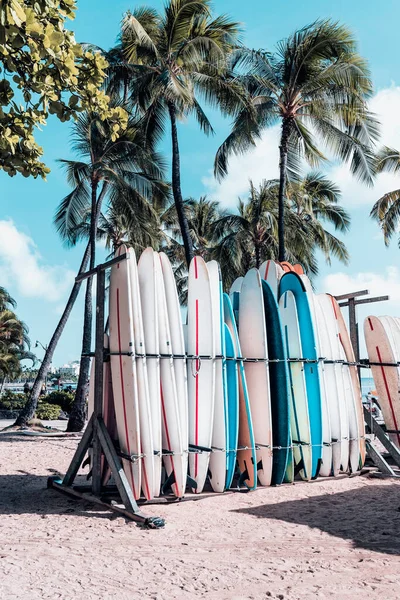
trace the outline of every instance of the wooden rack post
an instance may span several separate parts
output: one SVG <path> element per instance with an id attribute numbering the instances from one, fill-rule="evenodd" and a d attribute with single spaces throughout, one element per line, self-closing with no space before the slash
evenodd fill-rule
<path id="1" fill-rule="evenodd" d="M 48 487 L 77 498 L 101 505 L 149 528 L 159 528 L 164 526 L 164 520 L 158 517 L 146 517 L 139 508 L 123 469 L 120 458 L 103 420 L 102 410 L 103 406 L 103 365 L 105 358 L 104 337 L 105 273 L 111 266 L 123 260 L 127 260 L 128 256 L 124 254 L 98 266 L 94 269 L 78 276 L 76 282 L 82 281 L 90 277 L 96 276 L 96 307 L 95 364 L 94 410 L 68 469 L 63 479 L 53 476 L 48 478 Z M 87 452 L 92 447 L 91 461 L 92 469 L 92 477 L 91 486 L 85 486 L 73 485 L 75 478 Z M 101 468 L 102 454 L 107 461 L 116 486 L 102 486 L 101 475 Z M 110 490 L 115 491 L 115 487 L 123 506 L 118 503 L 114 503 L 108 498 Z"/>
<path id="2" fill-rule="evenodd" d="M 389 300 L 389 296 L 382 296 L 370 298 L 360 298 L 363 296 L 369 296 L 369 290 L 363 290 L 336 296 L 335 297 L 338 302 L 340 307 L 348 307 L 349 311 L 349 330 L 350 338 L 355 356 L 356 362 L 360 362 L 359 331 L 356 312 L 356 306 L 363 304 L 385 301 Z M 359 378 L 361 381 L 361 374 L 359 366 L 358 371 Z"/>

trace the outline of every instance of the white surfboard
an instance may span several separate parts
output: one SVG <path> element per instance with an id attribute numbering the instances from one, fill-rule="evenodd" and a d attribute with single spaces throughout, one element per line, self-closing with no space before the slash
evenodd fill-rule
<path id="1" fill-rule="evenodd" d="M 340 406 L 340 401 L 344 402 L 344 390 L 342 373 L 335 367 L 340 366 L 332 362 L 325 362 L 324 366 L 326 389 L 332 440 L 332 469 L 334 477 L 339 474 L 341 466 L 341 446 L 342 442 L 348 445 L 348 432 L 344 437 L 342 433 L 340 415 L 341 411 Z M 331 313 L 331 305 L 330 298 L 324 294 L 315 295 L 316 316 L 318 324 L 321 355 L 328 361 L 332 361 L 336 359 L 334 351 L 336 334 L 334 317 Z M 322 472 L 321 475 L 331 475 L 321 468 Z"/>
<path id="2" fill-rule="evenodd" d="M 157 459 L 154 455 L 154 448 L 152 418 L 147 368 L 145 336 L 144 330 L 138 272 L 136 257 L 133 249 L 129 248 L 129 255 L 128 266 L 130 274 L 130 280 L 132 300 L 132 309 L 136 363 L 139 410 L 141 441 L 141 448 L 143 456 L 142 467 L 142 490 L 146 499 L 150 500 L 159 494 L 160 483 L 155 481 L 156 474 L 155 465 Z"/>
<path id="3" fill-rule="evenodd" d="M 160 252 L 159 257 L 161 262 L 168 315 L 172 353 L 178 358 L 173 359 L 179 415 L 179 419 L 181 434 L 183 470 L 186 474 L 188 461 L 188 404 L 187 371 L 185 353 L 186 353 L 181 311 L 176 284 L 171 264 L 166 254 Z"/>
<path id="4" fill-rule="evenodd" d="M 168 478 L 173 474 L 174 482 L 172 486 L 173 493 L 179 498 L 183 497 L 186 488 L 187 468 L 187 454 L 184 450 L 182 441 L 179 406 L 172 352 L 172 345 L 163 276 L 161 262 L 159 256 L 155 253 L 156 280 L 158 308 L 158 325 L 160 354 L 161 398 L 162 426 L 162 446 L 165 453 L 163 457 L 166 471 Z"/>
<path id="5" fill-rule="evenodd" d="M 215 492 L 223 492 L 225 488 L 227 465 L 227 434 L 228 422 L 226 390 L 226 371 L 222 358 L 216 358 L 215 363 L 214 414 L 212 440 L 212 451 L 209 464 L 210 480 L 211 486 Z M 207 263 L 209 273 L 211 292 L 213 316 L 214 330 L 214 344 L 216 357 L 222 356 L 224 343 L 223 335 L 222 294 L 221 276 L 219 266 L 216 261 L 211 261 Z"/>
<path id="6" fill-rule="evenodd" d="M 187 358 L 188 376 L 189 430 L 189 443 L 197 448 L 211 448 L 214 411 L 215 357 L 214 343 L 212 303 L 209 274 L 206 263 L 201 257 L 194 257 L 190 265 L 188 282 L 187 345 L 188 355 L 194 357 L 204 356 L 208 358 Z M 193 491 L 200 493 L 203 489 L 207 475 L 210 453 L 206 451 L 189 453 L 189 469 L 191 477 L 197 482 L 197 488 Z"/>
<path id="7" fill-rule="evenodd" d="M 162 456 L 161 409 L 160 378 L 159 340 L 157 306 L 157 293 L 155 269 L 155 254 L 152 248 L 147 248 L 141 255 L 138 264 L 138 273 L 144 332 L 144 340 L 147 357 L 146 361 L 148 378 L 152 432 L 153 436 L 154 456 L 154 495 L 158 496 L 160 492 L 161 480 Z"/>
<path id="8" fill-rule="evenodd" d="M 231 298 L 235 292 L 240 292 L 241 290 L 242 285 L 244 277 L 238 277 L 233 283 L 229 291 L 229 294 Z"/>
<path id="9" fill-rule="evenodd" d="M 269 283 L 275 295 L 275 297 L 278 301 L 278 293 L 279 283 L 280 279 L 284 273 L 284 271 L 280 265 L 276 262 L 272 260 L 268 260 L 261 264 L 259 269 L 261 278 Z"/>
<path id="10" fill-rule="evenodd" d="M 295 465 L 304 465 L 299 474 L 304 480 L 312 480 L 312 450 L 306 386 L 303 362 L 289 362 L 289 369 L 291 392 L 291 409 L 290 413 L 291 433 L 293 444 L 293 453 Z M 279 300 L 279 308 L 285 344 L 288 358 L 296 359 L 301 358 L 303 354 L 302 350 L 296 302 L 292 291 L 286 291 Z"/>
<path id="11" fill-rule="evenodd" d="M 264 362 L 251 362 L 245 361 L 245 371 L 252 416 L 255 443 L 257 448 L 257 463 L 261 466 L 258 470 L 258 478 L 261 484 L 267 486 L 271 484 L 272 468 L 272 426 L 268 364 Z M 265 322 L 263 296 L 259 271 L 254 268 L 247 273 L 243 281 L 240 294 L 239 317 L 239 337 L 243 358 L 251 358 L 268 359 L 268 353 Z"/>
<path id="12" fill-rule="evenodd" d="M 123 468 L 136 499 L 140 498 L 141 482 L 141 451 L 139 417 L 139 407 L 137 385 L 137 376 L 134 352 L 134 340 L 131 291 L 128 260 L 124 260 L 112 266 L 111 271 L 109 295 L 109 336 L 110 352 L 126 353 L 118 355 L 111 354 L 111 368 L 116 419 L 120 448 L 123 453 L 138 457 L 134 462 L 122 459 Z M 128 249 L 122 245 L 116 252 L 116 257 L 124 254 Z M 128 352 L 133 354 L 128 356 Z"/>
<path id="13" fill-rule="evenodd" d="M 325 364 L 320 360 L 317 366 L 319 373 L 321 400 L 322 423 L 323 445 L 322 463 L 319 473 L 324 476 L 329 475 L 332 469 L 332 440 L 327 395 L 327 384 L 325 376 Z M 316 314 L 315 297 L 309 278 L 305 274 L 300 276 L 305 287 L 309 303 L 312 321 L 314 326 L 316 347 L 318 359 L 322 357 L 320 346 L 320 333 L 318 329 L 318 323 Z"/>

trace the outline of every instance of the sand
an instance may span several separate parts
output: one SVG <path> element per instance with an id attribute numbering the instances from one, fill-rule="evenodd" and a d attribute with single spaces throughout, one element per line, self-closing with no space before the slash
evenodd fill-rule
<path id="1" fill-rule="evenodd" d="M 195 499 L 191 496 L 181 503 L 143 507 L 146 514 L 163 516 L 167 523 L 163 530 L 143 530 L 133 523 L 84 502 L 74 501 L 46 487 L 47 477 L 54 473 L 64 473 L 77 444 L 75 439 L 26 438 L 0 434 L 0 598 L 5 600 L 68 599 L 143 599 L 166 600 L 200 598 L 227 600 L 267 599 L 304 600 L 318 598 L 353 599 L 398 599 L 400 595 L 400 484 L 395 481 L 357 477 L 301 483 L 273 488 L 263 488 L 251 493 L 207 494 Z"/>

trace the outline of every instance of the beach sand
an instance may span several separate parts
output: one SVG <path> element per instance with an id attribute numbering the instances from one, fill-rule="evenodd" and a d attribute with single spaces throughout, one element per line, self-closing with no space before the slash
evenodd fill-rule
<path id="1" fill-rule="evenodd" d="M 272 488 L 263 488 L 251 493 L 206 494 L 196 498 L 188 494 L 186 501 L 167 505 L 144 506 L 145 514 L 165 517 L 166 525 L 163 530 L 143 530 L 133 523 L 81 501 L 75 501 L 46 488 L 47 476 L 65 472 L 77 444 L 77 439 L 29 438 L 0 434 L 0 598 L 5 600 L 68 599 L 143 599 L 166 600 L 198 598 L 225 600 L 269 599 L 304 600 L 319 598 L 352 599 L 399 599 L 400 591 L 400 484 L 394 481 L 355 477 L 295 484 Z"/>

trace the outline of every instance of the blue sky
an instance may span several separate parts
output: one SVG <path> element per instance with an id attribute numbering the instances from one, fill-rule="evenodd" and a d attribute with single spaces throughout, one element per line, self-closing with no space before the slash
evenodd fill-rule
<path id="1" fill-rule="evenodd" d="M 47 343 L 58 320 L 80 261 L 83 246 L 68 250 L 63 247 L 51 222 L 56 206 L 69 190 L 56 159 L 72 157 L 69 142 L 70 126 L 52 119 L 37 138 L 44 148 L 44 160 L 52 170 L 46 182 L 19 177 L 11 178 L 0 171 L 1 198 L 0 229 L 0 285 L 6 286 L 18 302 L 18 313 L 29 326 L 32 340 Z M 349 25 L 357 36 L 361 53 L 369 60 L 376 93 L 370 104 L 383 121 L 383 143 L 400 148 L 400 86 L 400 69 L 398 59 L 398 24 L 400 20 L 400 3 L 394 0 L 383 3 L 357 0 L 348 1 L 305 0 L 301 3 L 290 0 L 282 3 L 250 0 L 246 3 L 238 0 L 218 0 L 213 3 L 217 13 L 227 12 L 243 26 L 243 42 L 252 47 L 271 49 L 279 39 L 318 18 L 332 17 Z M 377 227 L 368 217 L 373 202 L 385 192 L 400 186 L 400 179 L 386 175 L 380 177 L 374 189 L 366 188 L 351 178 L 346 167 L 332 165 L 324 171 L 341 186 L 344 203 L 352 215 L 352 229 L 346 240 L 351 256 L 351 263 L 347 268 L 335 263 L 328 267 L 321 263 L 317 288 L 335 293 L 367 288 L 374 294 L 390 293 L 391 302 L 373 309 L 376 314 L 388 313 L 400 315 L 400 272 L 398 265 L 399 250 L 395 241 L 389 249 L 385 249 Z M 195 123 L 190 121 L 179 126 L 182 160 L 182 188 L 185 196 L 207 194 L 219 199 L 226 206 L 235 207 L 238 195 L 245 197 L 249 178 L 257 181 L 277 176 L 277 130 L 268 130 L 253 154 L 231 160 L 230 174 L 221 185 L 213 180 L 211 171 L 215 152 L 229 130 L 229 123 L 213 112 L 212 122 L 217 135 L 209 139 L 199 132 Z M 77 19 L 69 25 L 75 32 L 77 40 L 95 43 L 107 49 L 114 43 L 123 12 L 136 5 L 120 0 L 78 0 Z M 79 356 L 82 315 L 82 303 L 78 302 L 55 355 L 55 364 L 60 365 Z M 153 0 L 150 5 L 160 9 L 162 2 Z M 167 139 L 162 149 L 168 156 L 169 148 Z M 360 321 L 366 313 L 360 310 Z"/>

